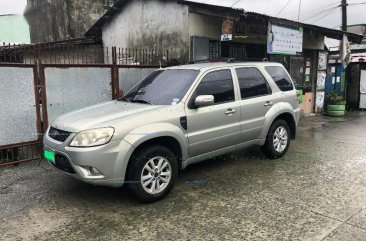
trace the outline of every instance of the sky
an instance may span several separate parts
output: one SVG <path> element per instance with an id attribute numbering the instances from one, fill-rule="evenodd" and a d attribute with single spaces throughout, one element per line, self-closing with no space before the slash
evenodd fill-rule
<path id="1" fill-rule="evenodd" d="M 189 0 L 191 1 L 215 4 L 215 5 L 230 6 L 234 4 L 233 8 L 241 8 L 247 11 L 251 11 L 268 14 L 268 15 L 295 20 L 298 21 L 298 13 L 300 0 L 242 0 L 238 2 L 238 0 Z M 301 0 L 300 21 L 306 22 L 306 23 L 318 25 L 330 28 L 339 28 L 341 24 L 341 9 L 339 8 L 334 10 L 330 9 L 331 13 L 323 18 L 320 17 L 328 13 L 320 14 L 310 18 L 313 15 L 321 11 L 340 5 L 341 0 Z M 348 6 L 348 24 L 366 23 L 366 13 L 365 15 L 366 5 Z M 365 0 L 348 0 L 348 4 L 365 2 Z"/>
<path id="2" fill-rule="evenodd" d="M 26 6 L 26 4 L 27 0 L 0 0 L 0 15 L 9 14 L 22 14 Z"/>
<path id="3" fill-rule="evenodd" d="M 334 9 L 331 7 L 336 7 L 340 4 L 341 0 L 263 0 L 240 0 L 242 1 L 234 0 L 189 0 L 192 1 L 212 4 L 237 8 L 241 8 L 247 11 L 252 11 L 294 20 L 298 20 L 299 3 L 301 2 L 300 21 L 330 28 L 335 28 L 339 29 L 341 24 L 341 12 L 340 8 Z M 0 14 L 22 14 L 26 6 L 26 0 L 0 0 Z M 366 11 L 366 4 L 364 5 L 357 5 L 349 6 L 348 11 L 348 23 L 349 25 L 353 24 L 366 23 L 366 14 L 363 13 Z M 365 2 L 366 0 L 348 0 L 349 4 Z M 325 11 L 329 8 L 329 12 Z M 326 12 L 318 14 L 322 11 Z"/>
<path id="4" fill-rule="evenodd" d="M 251 11 L 263 13 L 273 16 L 275 16 L 297 20 L 298 18 L 298 9 L 300 0 L 242 0 L 238 2 L 238 0 L 191 0 L 191 1 L 207 3 L 225 6 L 231 6 L 236 3 L 233 7 L 237 8 L 241 8 L 247 11 Z M 318 19 L 324 15 L 318 15 L 310 19 L 307 19 L 313 14 L 337 5 L 342 0 L 302 0 L 300 19 L 305 22 L 332 28 L 339 28 L 341 21 L 341 9 L 336 9 L 329 15 L 321 19 Z M 26 6 L 26 0 L 0 0 L 1 3 L 0 8 L 0 14 L 22 14 Z M 357 5 L 348 7 L 348 24 L 366 23 L 366 14 L 362 14 L 366 11 L 366 5 Z M 348 3 L 352 4 L 353 3 L 363 2 L 366 0 L 348 0 Z M 283 12 L 280 12 L 282 8 Z"/>

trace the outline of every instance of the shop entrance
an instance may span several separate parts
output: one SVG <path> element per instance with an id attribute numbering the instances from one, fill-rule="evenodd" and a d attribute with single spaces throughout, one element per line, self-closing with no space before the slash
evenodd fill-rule
<path id="1" fill-rule="evenodd" d="M 224 58 L 234 58 L 234 59 L 239 61 L 254 60 L 261 60 L 264 58 L 266 49 L 264 45 L 250 44 L 235 42 L 221 42 L 221 57 Z"/>

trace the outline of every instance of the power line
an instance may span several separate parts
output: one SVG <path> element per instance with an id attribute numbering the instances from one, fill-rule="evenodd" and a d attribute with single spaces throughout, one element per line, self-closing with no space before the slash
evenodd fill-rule
<path id="1" fill-rule="evenodd" d="M 242 0 L 239 0 L 237 1 L 233 4 L 229 7 L 231 8 L 235 5 L 241 1 Z"/>
<path id="2" fill-rule="evenodd" d="M 347 4 L 351 7 L 353 7 L 361 5 L 365 5 L 366 3 L 366 2 L 361 3 Z"/>
<path id="3" fill-rule="evenodd" d="M 292 0 L 288 0 L 288 1 L 280 11 L 275 15 L 276 17 L 282 13 L 284 11 L 291 1 Z"/>
<path id="4" fill-rule="evenodd" d="M 300 21 L 301 5 L 302 1 L 300 0 L 299 0 L 299 4 L 298 17 L 298 21 Z"/>
<path id="5" fill-rule="evenodd" d="M 335 13 L 338 9 L 337 7 L 336 9 L 334 9 L 328 12 L 322 16 L 318 18 L 314 21 L 311 23 L 313 24 L 326 17 L 330 15 Z"/>
<path id="6" fill-rule="evenodd" d="M 327 11 L 332 8 L 337 7 L 341 6 L 340 5 L 338 1 L 335 3 L 334 1 L 333 3 L 322 6 L 319 8 L 312 10 L 313 13 L 311 14 L 305 15 L 303 19 L 302 17 L 302 21 L 304 21 L 315 17 L 322 13 Z M 335 6 L 336 5 L 338 6 Z"/>
<path id="7" fill-rule="evenodd" d="M 360 2 L 356 3 L 352 3 L 348 4 L 350 6 L 358 5 L 362 5 L 366 4 L 366 2 Z"/>
<path id="8" fill-rule="evenodd" d="M 305 21 L 321 16 L 337 9 L 341 7 L 340 6 L 340 5 L 333 7 L 331 7 L 326 9 L 313 14 L 313 15 L 310 16 L 306 18 L 301 20 L 301 21 Z"/>

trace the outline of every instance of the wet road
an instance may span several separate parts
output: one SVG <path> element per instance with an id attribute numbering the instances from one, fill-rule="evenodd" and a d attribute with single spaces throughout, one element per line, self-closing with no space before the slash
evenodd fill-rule
<path id="1" fill-rule="evenodd" d="M 181 174 L 175 189 L 166 199 L 158 203 L 143 205 L 131 198 L 125 189 L 120 190 L 91 186 L 77 181 L 55 171 L 45 162 L 32 162 L 20 166 L 0 169 L 0 239 L 7 240 L 327 240 L 366 240 L 366 113 L 351 113 L 347 118 L 333 119 L 322 117 L 303 118 L 298 131 L 298 139 L 292 143 L 288 154 L 282 159 L 273 161 L 263 157 L 258 148 L 252 148 L 223 158 L 219 158 L 189 167 Z"/>

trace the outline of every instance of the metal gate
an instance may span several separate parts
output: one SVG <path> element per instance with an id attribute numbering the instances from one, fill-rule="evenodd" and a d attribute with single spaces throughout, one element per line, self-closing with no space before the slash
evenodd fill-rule
<path id="1" fill-rule="evenodd" d="M 169 59 L 169 51 L 125 49 L 113 47 L 105 48 L 99 45 L 78 46 L 68 45 L 53 46 L 49 45 L 8 45 L 0 47 L 0 167 L 42 158 L 42 138 L 50 123 L 59 116 L 74 110 L 118 98 L 131 88 L 143 77 L 158 68 L 166 66 Z"/>
<path id="2" fill-rule="evenodd" d="M 41 139 L 41 134 L 40 93 L 38 89 L 37 76 L 37 70 L 35 65 L 27 64 L 0 64 L 0 71 L 1 72 L 0 79 L 0 167 L 10 163 L 15 164 L 39 158 L 39 154 Z"/>

